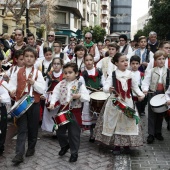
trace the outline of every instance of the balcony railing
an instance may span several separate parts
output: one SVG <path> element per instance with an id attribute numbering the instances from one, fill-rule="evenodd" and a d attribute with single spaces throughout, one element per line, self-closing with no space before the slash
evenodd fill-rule
<path id="1" fill-rule="evenodd" d="M 109 2 L 104 0 L 102 0 L 102 5 L 105 6 L 109 6 Z"/>
<path id="2" fill-rule="evenodd" d="M 108 15 L 108 10 L 102 10 L 102 14 L 104 15 Z"/>
<path id="3" fill-rule="evenodd" d="M 102 19 L 102 23 L 107 24 L 108 23 L 108 19 L 104 19 L 106 18 Z"/>

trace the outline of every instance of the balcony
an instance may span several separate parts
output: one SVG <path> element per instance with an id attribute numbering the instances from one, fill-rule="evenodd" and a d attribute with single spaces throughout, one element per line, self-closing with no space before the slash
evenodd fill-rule
<path id="1" fill-rule="evenodd" d="M 89 22 L 87 20 L 83 20 L 85 21 L 82 21 L 82 26 L 85 27 L 89 27 Z"/>
<path id="2" fill-rule="evenodd" d="M 102 0 L 102 4 L 101 2 L 102 6 L 109 6 L 109 2 L 105 0 Z"/>
<path id="3" fill-rule="evenodd" d="M 102 20 L 103 25 L 104 24 L 108 24 L 108 19 L 104 18 Z"/>
<path id="4" fill-rule="evenodd" d="M 82 15 L 83 11 L 83 4 L 82 2 L 78 2 L 75 0 L 58 0 L 57 6 L 61 9 L 59 10 L 64 10 L 74 13 L 80 17 L 82 18 L 83 16 L 82 17 L 83 13 Z"/>
<path id="5" fill-rule="evenodd" d="M 101 11 L 102 15 L 108 15 L 108 10 L 103 10 Z"/>

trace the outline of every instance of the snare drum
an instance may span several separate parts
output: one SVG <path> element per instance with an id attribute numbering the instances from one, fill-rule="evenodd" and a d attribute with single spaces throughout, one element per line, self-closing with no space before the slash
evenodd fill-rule
<path id="1" fill-rule="evenodd" d="M 34 98 L 29 95 L 25 94 L 27 95 L 25 95 L 18 101 L 14 103 L 16 104 L 14 104 L 9 112 L 9 115 L 10 113 L 12 117 L 14 117 L 18 118 L 24 114 L 34 102 Z"/>
<path id="2" fill-rule="evenodd" d="M 155 96 L 150 100 L 150 102 L 151 108 L 153 112 L 158 113 L 162 113 L 167 111 L 168 110 L 168 106 L 166 104 L 165 94 L 159 94 Z"/>
<path id="3" fill-rule="evenodd" d="M 59 113 L 54 117 L 53 116 L 55 123 L 59 126 L 61 126 L 66 124 L 70 122 L 71 116 L 71 112 L 68 110 L 64 111 L 63 111 Z"/>
<path id="4" fill-rule="evenodd" d="M 95 92 L 91 94 L 90 95 L 90 112 L 93 113 L 95 112 L 99 114 L 105 102 L 110 95 L 109 93 L 99 92 Z"/>

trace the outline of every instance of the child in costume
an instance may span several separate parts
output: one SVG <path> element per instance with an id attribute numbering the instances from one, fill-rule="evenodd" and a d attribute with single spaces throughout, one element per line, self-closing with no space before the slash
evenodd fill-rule
<path id="1" fill-rule="evenodd" d="M 103 87 L 103 92 L 110 92 L 111 94 L 107 101 L 105 106 L 101 112 L 97 121 L 95 129 L 95 139 L 107 145 L 114 147 L 113 152 L 115 154 L 121 154 L 121 147 L 123 147 L 125 152 L 128 153 L 131 146 L 139 146 L 143 144 L 143 141 L 140 127 L 138 123 L 139 119 L 138 114 L 135 110 L 132 98 L 130 93 L 131 89 L 138 95 L 138 100 L 142 100 L 145 96 L 141 90 L 139 89 L 138 84 L 132 72 L 127 69 L 128 65 L 128 61 L 125 55 L 120 53 L 116 53 L 112 61 L 117 67 L 116 71 L 110 74 Z"/>
<path id="2" fill-rule="evenodd" d="M 89 101 L 90 99 L 88 92 L 85 86 L 80 82 L 78 80 L 79 73 L 78 68 L 76 63 L 67 63 L 67 64 L 63 66 L 63 70 L 65 77 L 65 79 L 60 82 L 55 86 L 50 104 L 49 109 L 54 109 L 54 108 L 56 101 L 59 101 L 61 105 L 61 109 L 68 110 L 72 113 L 72 119 L 73 121 L 63 125 L 59 126 L 57 132 L 58 139 L 61 149 L 59 152 L 60 157 L 61 156 L 65 155 L 65 154 L 68 150 L 70 147 L 71 155 L 69 161 L 70 162 L 76 162 L 78 157 L 78 152 L 80 144 L 80 128 L 79 124 L 81 124 L 81 112 L 82 102 Z M 67 129 L 68 131 L 68 137 L 66 134 Z M 66 108 L 63 106 L 67 106 Z M 69 111 L 66 112 L 69 113 Z"/>

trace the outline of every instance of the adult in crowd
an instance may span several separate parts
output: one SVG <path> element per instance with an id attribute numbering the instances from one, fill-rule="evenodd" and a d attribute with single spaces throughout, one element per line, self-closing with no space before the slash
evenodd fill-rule
<path id="1" fill-rule="evenodd" d="M 55 40 L 55 32 L 54 31 L 50 31 L 47 36 L 47 41 L 42 41 L 42 43 L 39 50 L 39 58 L 44 59 L 44 55 L 43 50 L 45 47 L 49 47 L 53 49 L 51 50 L 54 51 L 53 44 Z"/>
<path id="2" fill-rule="evenodd" d="M 103 43 L 102 42 L 98 42 L 97 45 L 100 55 L 100 61 L 103 57 L 104 58 L 106 52 L 103 47 Z"/>
<path id="3" fill-rule="evenodd" d="M 35 37 L 33 33 L 29 33 L 28 32 L 27 37 L 28 46 L 35 48 L 38 54 L 39 57 L 39 52 L 40 48 L 39 45 L 36 44 L 36 42 Z"/>
<path id="4" fill-rule="evenodd" d="M 2 34 L 1 35 L 0 40 L 1 42 L 4 46 L 4 52 L 6 53 L 11 47 L 11 45 L 8 40 L 8 34 L 6 33 Z"/>
<path id="5" fill-rule="evenodd" d="M 94 57 L 94 62 L 95 62 L 99 61 L 100 57 L 100 55 L 97 45 L 93 43 L 95 42 L 92 41 L 92 34 L 89 32 L 88 31 L 85 35 L 85 40 L 84 45 L 87 49 L 87 51 L 88 53 L 93 55 Z"/>
<path id="6" fill-rule="evenodd" d="M 15 55 L 16 51 L 20 50 L 24 50 L 26 47 L 27 46 L 25 42 L 24 41 L 24 31 L 22 29 L 18 28 L 16 28 L 15 31 L 15 45 L 14 43 L 11 47 L 11 53 L 6 59 L 4 62 L 9 62 L 7 61 L 13 60 L 13 64 L 15 64 Z"/>
<path id="7" fill-rule="evenodd" d="M 109 40 L 111 39 L 105 39 L 105 44 L 103 44 L 104 46 L 103 50 L 106 52 L 109 50 L 108 46 L 111 41 Z"/>
<path id="8" fill-rule="evenodd" d="M 124 54 L 127 55 L 128 59 L 130 57 L 128 57 L 133 51 L 131 47 L 127 42 L 127 36 L 124 34 L 123 34 L 119 36 L 119 43 L 120 47 L 119 52 Z"/>
<path id="9" fill-rule="evenodd" d="M 153 31 L 152 30 L 149 34 L 148 42 L 147 46 L 147 50 L 148 49 L 154 53 L 158 50 L 159 43 L 158 42 L 157 37 L 157 33 Z"/>
<path id="10" fill-rule="evenodd" d="M 53 51 L 53 44 L 55 40 L 55 32 L 54 31 L 50 31 L 47 36 L 47 41 L 44 42 L 43 47 L 44 49 L 44 47 L 48 47 L 52 48 Z"/>
<path id="11" fill-rule="evenodd" d="M 69 53 L 74 53 L 74 50 L 72 50 L 71 45 L 72 42 L 75 42 L 76 44 L 77 40 L 75 37 L 70 37 L 69 42 L 69 44 L 64 48 L 63 52 L 68 54 L 67 55 L 71 54 Z"/>

